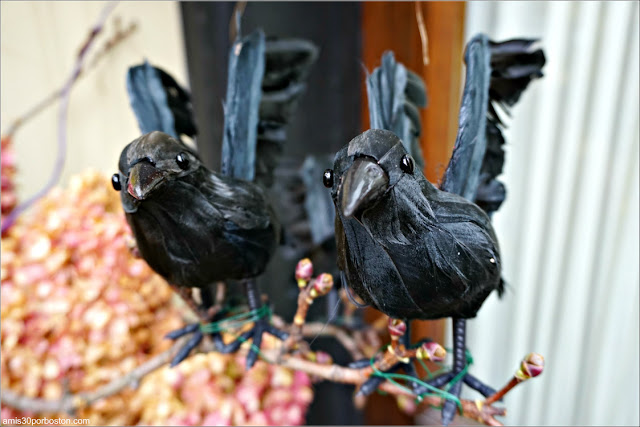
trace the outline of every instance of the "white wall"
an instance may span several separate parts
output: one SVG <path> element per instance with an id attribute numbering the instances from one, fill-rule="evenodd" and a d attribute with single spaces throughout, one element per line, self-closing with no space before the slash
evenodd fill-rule
<path id="1" fill-rule="evenodd" d="M 127 67 L 141 63 L 146 57 L 152 64 L 163 67 L 180 82 L 186 85 L 187 79 L 179 6 L 176 2 L 135 2 L 119 2 L 108 21 L 104 33 L 98 39 L 88 56 L 89 61 L 105 40 L 115 33 L 114 18 L 119 17 L 123 28 L 133 21 L 137 23 L 137 31 L 102 60 L 96 68 L 78 81 L 71 93 L 68 121 L 68 154 L 61 183 L 66 183 L 69 176 L 90 167 L 110 174 L 116 171 L 119 154 L 124 145 L 140 134 L 126 94 L 125 78 Z M 0 128 L 4 133 L 11 122 L 53 91 L 61 87 L 71 73 L 77 52 L 106 3 L 102 2 L 4 2 L 0 3 L 1 21 L 1 67 L 0 72 L 2 93 L 0 111 Z M 46 183 L 56 157 L 58 104 L 56 103 L 17 131 L 14 141 L 19 170 L 18 174 L 19 196 L 23 199 L 33 194 Z"/>
<path id="2" fill-rule="evenodd" d="M 544 80 L 535 82 L 514 111 L 507 138 L 506 170 L 503 178 L 508 190 L 508 200 L 495 218 L 509 289 L 501 302 L 493 295 L 469 326 L 469 344 L 476 362 L 471 371 L 494 386 L 505 384 L 523 355 L 533 350 L 546 356 L 546 373 L 513 391 L 507 398 L 508 423 L 540 425 L 638 425 L 639 363 L 639 247 L 638 204 L 639 91 L 638 2 L 469 2 L 467 10 L 466 40 L 481 30 L 496 40 L 517 37 L 539 37 L 548 57 Z"/>

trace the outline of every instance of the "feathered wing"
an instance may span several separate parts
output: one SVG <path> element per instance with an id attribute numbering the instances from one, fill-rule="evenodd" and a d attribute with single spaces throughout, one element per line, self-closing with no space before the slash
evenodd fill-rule
<path id="1" fill-rule="evenodd" d="M 223 173 L 238 178 L 255 181 L 268 188 L 273 182 L 273 172 L 286 140 L 286 126 L 290 120 L 297 106 L 297 100 L 304 91 L 306 86 L 304 82 L 313 63 L 317 57 L 317 48 L 311 42 L 296 39 L 266 40 L 263 31 L 257 30 L 252 33 L 235 41 L 230 51 L 228 84 L 225 106 L 225 126 L 223 144 Z"/>
<path id="2" fill-rule="evenodd" d="M 532 50 L 532 46 L 537 40 L 516 39 L 498 43 L 489 40 L 486 35 L 480 34 L 473 38 L 467 46 L 465 54 L 466 78 L 459 118 L 459 129 L 454 149 L 441 186 L 442 190 L 460 195 L 476 203 L 490 214 L 499 208 L 506 195 L 504 185 L 496 179 L 503 169 L 504 158 L 502 129 L 504 126 L 499 117 L 495 107 L 502 108 L 506 113 L 518 100 L 531 81 L 542 76 L 542 69 L 545 63 L 545 57 L 542 49 Z"/>
<path id="3" fill-rule="evenodd" d="M 267 38 L 265 52 L 265 73 L 262 84 L 262 99 L 260 104 L 256 164 L 256 181 L 267 187 L 272 187 L 274 180 L 274 171 L 281 158 L 283 146 L 287 139 L 286 128 L 297 109 L 299 99 L 306 90 L 306 81 L 313 65 L 317 59 L 319 51 L 315 45 L 308 40 L 289 38 L 285 39 Z"/>
<path id="4" fill-rule="evenodd" d="M 371 129 L 383 129 L 392 131 L 401 139 L 406 150 L 412 155 L 419 169 L 423 170 L 424 164 L 423 154 L 420 145 L 421 123 L 419 108 L 424 108 L 427 104 L 426 88 L 421 78 L 416 74 L 409 70 L 402 64 L 396 61 L 392 52 L 388 51 L 383 54 L 381 65 L 368 76 L 366 81 Z"/>
<path id="5" fill-rule="evenodd" d="M 126 81 L 130 103 L 136 117 L 140 129 L 143 134 L 155 131 L 161 131 L 179 139 L 180 135 L 185 135 L 192 138 L 198 133 L 195 122 L 189 93 L 183 88 L 167 73 L 159 68 L 153 67 L 146 60 L 143 64 L 129 68 Z"/>
<path id="6" fill-rule="evenodd" d="M 260 91 L 244 97 L 251 100 L 252 105 L 242 104 L 238 105 L 251 113 L 251 119 L 239 124 L 249 127 L 256 123 L 254 140 L 244 140 L 226 132 L 223 150 L 223 164 L 242 165 L 242 169 L 253 172 L 253 180 L 265 188 L 272 188 L 279 214 L 279 219 L 283 225 L 286 247 L 297 254 L 301 247 L 311 248 L 312 242 L 319 242 L 319 235 L 326 232 L 326 228 L 317 227 L 325 223 L 316 221 L 320 211 L 314 201 L 323 201 L 312 195 L 321 193 L 310 188 L 298 162 L 282 159 L 283 148 L 287 138 L 287 127 L 294 115 L 300 98 L 306 89 L 306 81 L 312 66 L 318 57 L 318 49 L 312 42 L 302 39 L 288 39 L 265 38 L 260 32 L 255 32 L 239 40 L 234 45 L 242 44 L 242 50 L 247 49 L 247 42 L 261 38 L 264 44 L 263 52 L 264 62 L 260 79 Z M 229 105 L 233 102 L 230 96 L 239 97 L 251 89 L 237 76 L 251 74 L 253 83 L 257 77 L 259 68 L 246 61 L 238 61 L 234 57 L 237 47 L 231 47 L 230 62 L 237 61 L 237 66 L 230 68 L 230 74 L 225 115 L 225 129 L 232 127 Z M 275 181 L 275 170 L 277 166 L 279 179 Z M 248 179 L 249 174 L 241 177 Z M 303 164 L 309 165 L 309 159 Z M 248 129 L 244 134 L 249 135 Z"/>
<path id="7" fill-rule="evenodd" d="M 403 188 L 389 193 L 389 199 L 381 202 L 364 213 L 361 219 L 367 231 L 351 240 L 350 252 L 354 250 L 353 242 L 371 237 L 373 244 L 366 250 L 375 252 L 379 258 L 373 272 L 353 272 L 348 258 L 340 261 L 348 268 L 347 274 L 360 276 L 359 280 L 352 280 L 355 292 L 377 293 L 377 301 L 384 301 L 386 313 L 394 315 L 410 312 L 413 318 L 431 319 L 447 317 L 454 313 L 465 318 L 474 317 L 482 302 L 495 287 L 486 285 L 498 282 L 500 260 L 493 233 L 486 215 L 481 209 L 459 196 L 439 191 L 421 175 L 417 180 L 404 179 L 398 185 Z M 389 270 L 387 274 L 396 274 L 392 287 L 382 285 L 378 278 L 383 276 L 382 270 Z M 434 283 L 448 283 L 446 287 L 428 286 Z M 339 224 L 345 229 L 351 225 Z M 493 263 L 486 262 L 491 258 L 495 259 Z M 348 257 L 360 256 L 352 253 Z"/>
<path id="8" fill-rule="evenodd" d="M 278 216 L 283 225 L 283 243 L 285 247 L 285 255 L 288 259 L 307 257 L 318 248 L 322 246 L 326 256 L 330 252 L 335 232 L 334 228 L 335 208 L 330 194 L 324 186 L 320 178 L 325 170 L 333 167 L 333 155 L 308 155 L 301 166 L 298 160 L 288 159 L 279 166 L 278 173 L 278 181 L 274 184 L 273 193 L 278 195 L 276 199 Z"/>
<path id="9" fill-rule="evenodd" d="M 234 42 L 230 50 L 228 69 L 228 81 L 224 112 L 224 128 L 222 150 L 222 173 L 233 177 L 253 181 L 255 174 L 255 164 L 259 107 L 262 94 L 261 89 L 261 84 L 264 73 L 264 61 L 265 37 L 263 32 L 258 30 Z"/>

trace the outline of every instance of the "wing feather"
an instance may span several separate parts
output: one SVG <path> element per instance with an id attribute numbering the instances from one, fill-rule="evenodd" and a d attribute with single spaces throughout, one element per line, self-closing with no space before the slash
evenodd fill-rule
<path id="1" fill-rule="evenodd" d="M 502 172 L 504 161 L 504 139 L 502 133 L 503 124 L 497 112 L 498 108 L 509 114 L 509 110 L 518 100 L 531 81 L 542 76 L 542 69 L 545 63 L 545 56 L 541 49 L 531 50 L 536 40 L 526 39 L 516 39 L 498 43 L 491 41 L 485 35 L 481 34 L 472 39 L 467 46 L 465 54 L 466 69 L 466 79 L 459 119 L 459 130 L 453 152 L 441 186 L 444 191 L 457 194 L 476 203 L 490 214 L 499 208 L 506 195 L 505 186 L 496 179 Z"/>

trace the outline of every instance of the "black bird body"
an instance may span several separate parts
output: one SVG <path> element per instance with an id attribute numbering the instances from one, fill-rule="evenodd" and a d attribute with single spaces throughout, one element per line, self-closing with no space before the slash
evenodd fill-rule
<path id="1" fill-rule="evenodd" d="M 121 191 L 121 198 L 128 222 L 133 232 L 142 256 L 153 269 L 176 286 L 203 287 L 218 281 L 237 280 L 255 277 L 263 272 L 278 243 L 279 225 L 262 188 L 251 182 L 212 172 L 202 165 L 197 156 L 183 143 L 162 132 L 150 132 L 133 141 L 123 150 L 119 167 L 127 191 Z M 176 157 L 181 154 L 188 157 L 188 168 L 183 170 L 176 162 Z M 136 176 L 131 178 L 133 170 Z"/>
<path id="2" fill-rule="evenodd" d="M 409 319 L 435 319 L 445 317 L 473 318 L 488 295 L 494 290 L 502 290 L 499 249 L 496 237 L 488 217 L 482 209 L 458 195 L 441 191 L 428 182 L 418 169 L 410 173 L 401 170 L 401 160 L 407 153 L 400 140 L 391 132 L 383 130 L 370 130 L 355 138 L 335 156 L 333 195 L 336 206 L 336 235 L 340 267 L 346 274 L 348 283 L 359 297 L 382 312 L 394 318 Z M 351 184 L 345 178 L 359 158 L 366 164 L 377 164 L 388 179 L 383 193 L 369 204 L 362 205 L 349 219 L 345 214 L 340 198 L 358 189 L 344 187 Z"/>
<path id="3" fill-rule="evenodd" d="M 280 240 L 280 227 L 266 191 L 273 181 L 273 172 L 286 137 L 286 127 L 306 86 L 305 79 L 319 52 L 313 43 L 299 39 L 275 39 L 267 41 L 261 29 L 246 36 L 238 36 L 230 50 L 224 133 L 222 145 L 223 159 L 222 171 L 218 173 L 204 167 L 197 153 L 180 140 L 180 135 L 196 136 L 196 128 L 188 92 L 182 88 L 165 72 L 147 63 L 131 68 L 126 79 L 132 106 L 144 135 L 125 146 L 119 161 L 122 203 L 142 256 L 154 270 L 163 276 L 173 285 L 188 287 L 207 287 L 215 282 L 251 279 L 263 273 Z M 183 155 L 187 163 L 178 164 L 177 155 Z"/>
<path id="4" fill-rule="evenodd" d="M 230 343 L 224 343 L 220 332 L 210 334 L 219 352 L 234 352 L 249 338 L 253 342 L 245 363 L 249 369 L 257 360 L 263 332 L 284 340 L 288 335 L 269 324 L 256 279 L 266 268 L 279 243 L 281 228 L 266 192 L 274 180 L 274 170 L 286 139 L 286 127 L 306 86 L 305 81 L 311 66 L 317 57 L 318 49 L 309 41 L 297 39 L 275 39 L 267 41 L 261 29 L 243 37 L 239 34 L 230 49 L 222 151 L 223 158 L 221 174 L 205 168 L 196 153 L 180 140 L 181 134 L 194 138 L 196 129 L 188 94 L 167 73 L 146 63 L 129 69 L 127 84 L 131 102 L 143 135 L 125 147 L 119 160 L 119 173 L 113 176 L 114 189 L 121 191 L 121 200 L 142 258 L 174 287 L 201 287 L 202 309 L 207 322 L 218 320 L 224 313 L 207 314 L 213 301 L 212 286 L 215 282 L 240 282 L 244 288 L 251 315 L 257 317 L 252 328 Z M 173 358 L 172 365 L 179 364 L 202 339 L 204 333 L 197 323 L 167 334 L 169 338 L 175 339 L 187 334 L 193 334 Z"/>
<path id="5" fill-rule="evenodd" d="M 453 317 L 453 365 L 451 370 L 427 381 L 432 388 L 450 384 L 449 393 L 459 397 L 463 382 L 487 397 L 496 392 L 464 370 L 467 363 L 465 342 L 467 318 L 474 317 L 490 293 L 495 290 L 502 294 L 501 264 L 499 246 L 489 218 L 500 206 L 506 195 L 505 187 L 498 179 L 504 164 L 504 141 L 499 110 L 508 113 L 532 80 L 541 77 L 545 59 L 542 49 L 532 50 L 535 40 L 517 39 L 496 43 L 480 33 L 469 42 L 464 56 L 467 68 L 456 143 L 441 186 L 437 188 L 427 181 L 419 170 L 414 170 L 415 163 L 396 134 L 401 135 L 408 148 L 413 151 L 419 131 L 419 117 L 411 106 L 422 98 L 414 96 L 420 85 L 409 85 L 401 66 L 395 65 L 391 55 L 385 55 L 376 79 L 375 71 L 367 85 L 372 126 L 389 130 L 370 130 L 355 138 L 335 156 L 334 171 L 325 171 L 324 184 L 332 187 L 332 195 L 336 209 L 336 236 L 339 266 L 346 276 L 348 284 L 363 300 L 389 316 L 405 320 Z M 453 400 L 446 400 L 442 412 L 443 424 L 448 425 L 455 415 L 456 406 Z M 360 388 L 362 393 L 371 393 L 381 380 L 373 377 Z M 414 392 L 418 395 L 428 391 L 428 387 L 414 383 Z M 414 366 L 405 363 L 405 371 L 415 377 Z M 406 89 L 390 91 L 391 82 Z"/>

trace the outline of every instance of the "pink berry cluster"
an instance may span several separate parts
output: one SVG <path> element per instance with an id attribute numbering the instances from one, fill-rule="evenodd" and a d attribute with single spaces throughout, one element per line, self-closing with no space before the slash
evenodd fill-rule
<path id="1" fill-rule="evenodd" d="M 250 425 L 304 425 L 306 411 L 313 398 L 313 393 L 308 375 L 259 360 L 249 372 L 245 371 L 245 358 L 239 355 L 231 356 L 214 353 L 194 355 L 174 368 L 164 368 L 149 375 L 129 404 L 141 413 L 140 423 L 146 425 L 206 425 L 211 426 Z"/>
<path id="2" fill-rule="evenodd" d="M 169 348 L 171 342 L 163 338 L 168 331 L 184 326 L 184 322 L 178 305 L 173 303 L 173 293 L 164 280 L 151 271 L 144 261 L 134 257 L 129 249 L 132 236 L 123 215 L 118 194 L 112 190 L 109 180 L 93 171 L 73 178 L 67 188 L 54 190 L 26 211 L 2 238 L 1 276 L 0 373 L 2 387 L 28 397 L 60 399 L 66 391 L 73 393 L 92 391 L 129 372 L 153 356 Z M 308 376 L 261 362 L 251 371 L 245 374 L 240 356 L 212 353 L 191 357 L 175 368 L 163 368 L 143 378 L 137 389 L 128 388 L 77 412 L 76 417 L 90 418 L 92 425 L 177 424 L 301 424 L 312 395 Z M 19 413 L 8 407 L 2 407 L 2 419 L 39 414 Z"/>
<path id="3" fill-rule="evenodd" d="M 0 157 L 1 177 L 1 195 L 0 199 L 1 207 L 1 222 L 4 223 L 6 215 L 8 215 L 15 207 L 17 203 L 17 197 L 15 191 L 15 184 L 14 180 L 16 172 L 15 154 L 11 148 L 11 141 L 10 137 L 3 137 L 1 140 L 1 153 Z"/>

